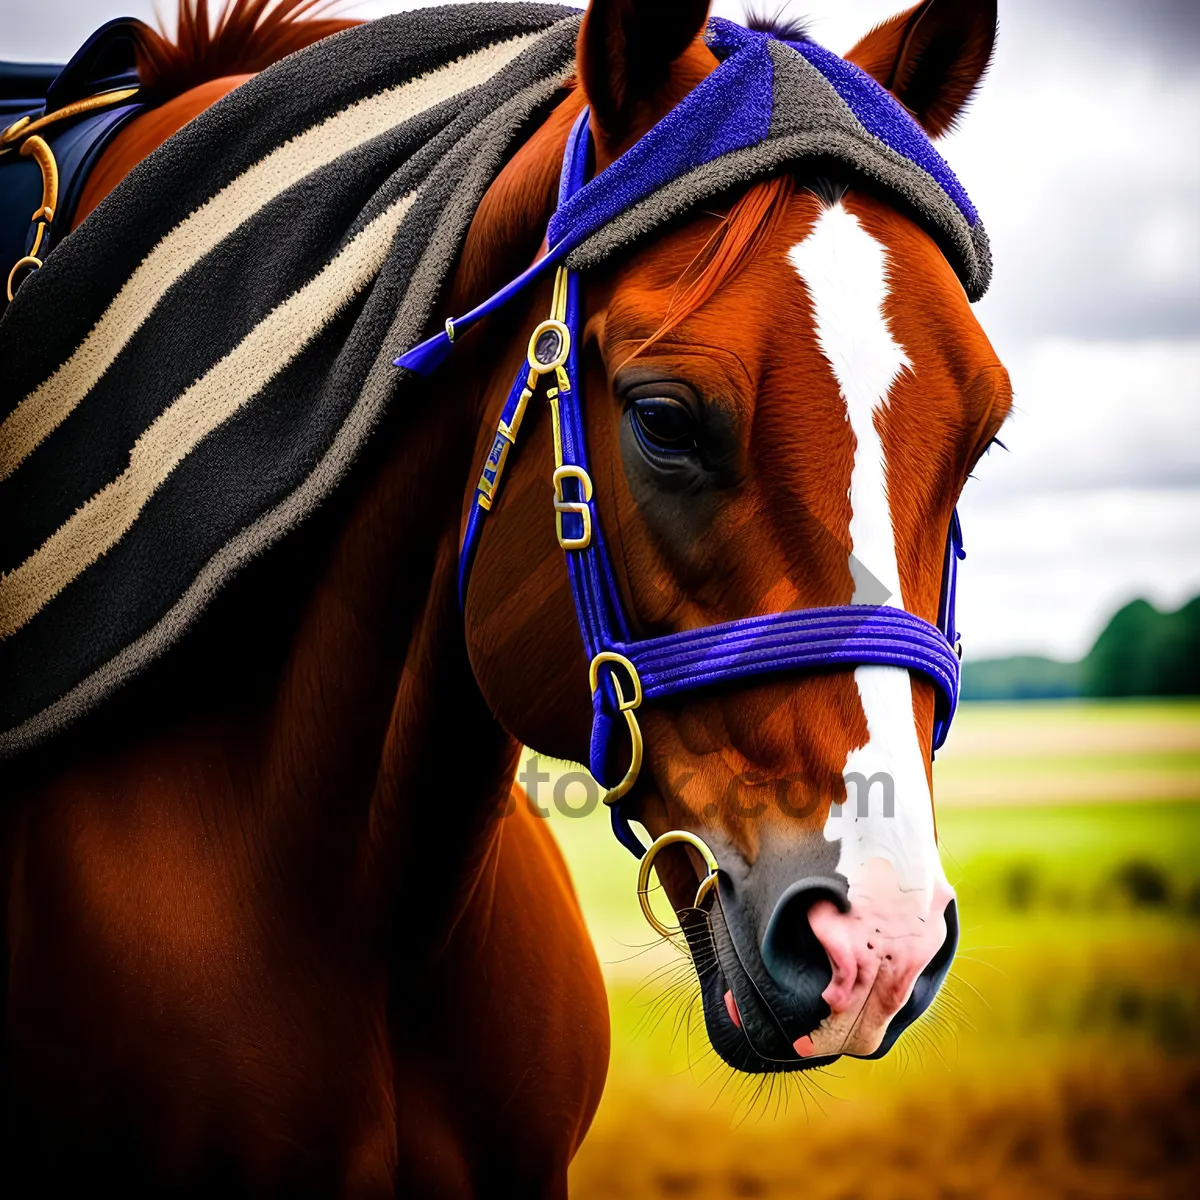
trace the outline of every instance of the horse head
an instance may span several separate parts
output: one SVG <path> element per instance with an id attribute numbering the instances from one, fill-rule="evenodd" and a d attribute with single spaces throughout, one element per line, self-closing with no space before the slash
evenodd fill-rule
<path id="1" fill-rule="evenodd" d="M 973 315 L 962 284 L 932 237 L 892 199 L 854 179 L 783 169 L 700 206 L 585 274 L 577 350 L 593 504 L 632 637 L 647 638 L 770 613 L 859 604 L 899 608 L 933 623 L 938 617 L 947 534 L 961 488 L 1010 407 L 1008 376 Z M 711 1043 L 731 1065 L 750 1071 L 804 1069 L 841 1055 L 880 1056 L 931 1003 L 949 968 L 958 937 L 955 899 L 938 854 L 930 773 L 936 690 L 926 677 L 893 664 L 728 681 L 638 708 L 645 761 L 621 807 L 655 838 L 677 830 L 694 836 L 665 846 L 654 862 L 697 964 Z M 532 410 L 479 544 L 464 607 L 469 651 L 483 695 L 506 729 L 539 752 L 586 763 L 593 720 L 588 669 L 552 508 L 557 414 Z M 527 229 L 542 228 L 570 121 L 587 104 L 597 172 L 616 160 L 718 65 L 701 36 L 708 4 L 593 0 L 579 35 L 576 89 L 493 185 L 479 221 L 533 195 Z M 847 57 L 893 93 L 932 137 L 950 128 L 987 68 L 995 31 L 995 0 L 927 0 L 869 33 Z M 482 462 L 532 330 L 550 305 L 549 282 L 491 325 L 499 360 L 486 385 L 487 425 L 475 450 Z"/>

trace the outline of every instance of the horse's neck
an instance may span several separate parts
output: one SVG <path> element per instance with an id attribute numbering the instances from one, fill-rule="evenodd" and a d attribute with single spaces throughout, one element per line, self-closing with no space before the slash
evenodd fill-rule
<path id="1" fill-rule="evenodd" d="M 391 889 L 398 876 L 422 887 L 426 903 L 474 858 L 490 800 L 508 788 L 516 747 L 495 722 L 479 694 L 467 659 L 456 595 L 456 568 L 461 497 L 469 463 L 471 414 L 434 388 L 397 397 L 397 409 L 378 432 L 379 445 L 363 464 L 365 477 L 349 503 L 349 518 L 337 534 L 299 615 L 261 747 L 263 779 L 287 779 L 289 789 L 311 798 L 311 810 L 327 814 L 331 803 L 351 824 L 365 818 L 360 841 L 359 887 Z"/>
<path id="2" fill-rule="evenodd" d="M 398 603 L 391 615 L 411 611 L 404 660 L 383 740 L 372 804 L 371 848 L 384 862 L 399 851 L 411 860 L 405 891 L 424 907 L 433 893 L 470 881 L 472 865 L 482 860 L 499 825 L 489 819 L 510 793 L 517 746 L 500 727 L 479 692 L 468 658 L 457 592 L 458 555 L 463 497 L 479 466 L 476 453 L 480 432 L 495 416 L 485 410 L 510 339 L 504 321 L 473 336 L 473 344 L 428 383 L 410 386 L 398 398 L 386 426 L 378 435 L 385 459 L 372 484 L 381 498 L 366 505 L 369 518 L 360 531 L 348 527 L 342 538 L 347 561 L 363 563 L 367 574 L 400 566 Z M 471 308 L 527 266 L 536 253 L 554 204 L 561 158 L 571 123 L 582 107 L 582 96 L 569 95 L 526 141 L 483 197 L 470 228 L 441 316 Z M 362 596 L 367 579 L 351 584 L 350 595 Z M 447 872 L 447 852 L 464 870 Z"/>
<path id="3" fill-rule="evenodd" d="M 368 911 L 380 912 L 372 888 L 434 912 L 472 877 L 472 866 L 483 858 L 499 825 L 489 819 L 511 786 L 517 746 L 496 721 L 480 694 L 468 659 L 457 595 L 457 564 L 463 498 L 478 466 L 474 456 L 491 374 L 507 349 L 507 335 L 500 327 L 475 335 L 473 345 L 428 382 L 412 380 L 400 390 L 346 490 L 284 554 L 282 571 L 261 563 L 263 585 L 293 622 L 284 646 L 260 668 L 266 681 L 254 726 L 254 771 L 280 811 L 309 812 L 315 830 L 330 823 L 330 805 L 354 842 L 355 877 Z M 581 101 L 571 96 L 531 136 L 486 195 L 472 223 L 446 300 L 447 314 L 475 304 L 527 264 L 537 251 L 553 202 L 562 147 Z"/>
<path id="4" fill-rule="evenodd" d="M 476 335 L 473 349 L 426 385 L 413 381 L 401 390 L 349 483 L 302 529 L 232 584 L 191 637 L 145 678 L 56 749 L 31 764 L 34 781 L 76 770 L 76 786 L 145 794 L 145 804 L 177 805 L 182 819 L 249 834 L 268 861 L 301 861 L 327 883 L 321 893 L 340 892 L 361 912 L 379 913 L 408 896 L 426 912 L 470 879 L 472 863 L 487 851 L 493 803 L 508 792 L 516 750 L 481 698 L 467 657 L 455 581 L 463 496 L 469 484 L 485 395 L 486 364 L 502 355 L 503 333 Z M 448 311 L 459 311 L 490 293 L 530 261 L 544 232 L 567 130 L 583 101 L 573 96 L 557 109 L 517 153 L 478 208 L 447 300 Z"/>

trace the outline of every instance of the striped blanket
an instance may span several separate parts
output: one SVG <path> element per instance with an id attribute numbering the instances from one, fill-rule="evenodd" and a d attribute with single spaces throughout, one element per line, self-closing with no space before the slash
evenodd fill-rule
<path id="1" fill-rule="evenodd" d="M 533 115 L 551 100 L 572 70 L 579 14 L 555 5 L 520 3 L 431 9 L 376 21 L 320 42 L 261 73 L 181 130 L 135 169 L 24 285 L 0 322 L 0 756 L 35 745 L 86 711 L 178 641 L 230 577 L 304 519 L 344 479 L 380 416 L 409 377 L 392 362 L 422 338 L 480 199 Z M 761 36 L 727 86 L 761 132 L 730 138 L 718 157 L 610 220 L 572 252 L 571 265 L 588 266 L 688 205 L 793 159 L 838 160 L 899 198 L 936 235 L 972 297 L 983 292 L 989 271 L 986 237 L 960 187 L 912 121 L 871 80 L 820 48 L 792 46 Z"/>

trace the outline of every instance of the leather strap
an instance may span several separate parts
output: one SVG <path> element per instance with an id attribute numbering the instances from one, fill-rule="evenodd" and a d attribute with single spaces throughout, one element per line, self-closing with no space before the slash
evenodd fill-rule
<path id="1" fill-rule="evenodd" d="M 583 643 L 591 664 L 594 717 L 589 760 L 593 776 L 608 789 L 614 834 L 639 859 L 646 850 L 623 814 L 620 801 L 632 786 L 641 762 L 641 735 L 634 711 L 641 705 L 690 691 L 785 672 L 847 670 L 863 665 L 887 665 L 917 672 L 932 682 L 938 695 L 932 750 L 942 746 L 958 701 L 960 666 L 955 619 L 957 563 L 964 556 L 957 513 L 948 530 L 937 626 L 898 607 L 852 605 L 774 613 L 646 639 L 632 640 L 596 509 L 587 453 L 578 358 L 582 323 L 579 274 L 558 265 L 551 314 L 532 334 L 527 358 L 510 391 L 470 510 L 460 559 L 459 596 L 464 603 L 477 547 L 509 454 L 530 405 L 542 391 L 553 424 L 555 515 Z M 570 210 L 577 224 L 590 225 L 592 216 L 576 202 L 586 183 L 589 158 L 588 110 L 584 109 L 571 130 L 564 157 L 557 213 Z M 428 371 L 434 358 L 445 353 L 463 327 L 501 304 L 554 263 L 559 244 L 550 254 L 462 321 L 447 322 L 447 332 L 400 359 L 398 365 Z M 623 729 L 631 739 L 631 764 L 623 773 L 613 763 L 614 736 Z"/>
<path id="2" fill-rule="evenodd" d="M 137 30 L 143 24 L 129 17 L 108 22 L 90 36 L 65 67 L 0 63 L 0 115 L 5 123 L 0 133 L 0 280 L 7 280 L 9 288 L 0 290 L 0 311 L 7 301 L 7 289 L 17 290 L 29 270 L 36 269 L 69 230 L 89 172 L 120 129 L 151 105 L 138 86 L 135 55 Z M 27 90 L 24 99 L 15 93 Z"/>

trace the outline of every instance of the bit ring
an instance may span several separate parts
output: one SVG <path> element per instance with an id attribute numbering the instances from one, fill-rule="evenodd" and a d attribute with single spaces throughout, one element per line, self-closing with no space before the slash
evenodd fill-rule
<path id="1" fill-rule="evenodd" d="M 650 871 L 657 854 L 668 845 L 675 844 L 689 845 L 700 853 L 708 869 L 708 875 L 701 881 L 692 907 L 699 909 L 705 897 L 717 887 L 719 868 L 714 855 L 707 845 L 699 836 L 685 830 L 674 830 L 663 834 L 652 843 L 641 860 L 638 874 L 637 893 L 641 909 L 649 924 L 662 936 L 669 938 L 680 932 L 679 928 L 671 928 L 663 924 L 654 913 L 650 905 L 649 892 Z"/>

